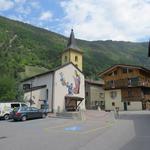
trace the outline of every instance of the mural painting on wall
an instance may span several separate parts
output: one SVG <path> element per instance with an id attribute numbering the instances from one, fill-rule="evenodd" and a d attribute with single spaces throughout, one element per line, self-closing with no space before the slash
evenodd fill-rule
<path id="1" fill-rule="evenodd" d="M 66 80 L 63 73 L 61 71 L 60 76 L 60 80 L 62 85 L 63 85 L 64 87 L 65 85 L 68 90 L 68 95 L 79 94 L 80 90 L 80 76 L 76 70 L 75 70 L 73 78 L 74 80 L 74 84 L 72 83 L 70 83 L 67 81 Z"/>

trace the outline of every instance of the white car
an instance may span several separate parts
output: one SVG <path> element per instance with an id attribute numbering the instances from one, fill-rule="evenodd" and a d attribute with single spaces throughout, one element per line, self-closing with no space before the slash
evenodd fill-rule
<path id="1" fill-rule="evenodd" d="M 0 102 L 0 118 L 5 118 L 3 119 L 8 120 L 10 117 L 10 113 L 14 108 L 19 107 L 27 107 L 27 104 L 20 102 Z"/>

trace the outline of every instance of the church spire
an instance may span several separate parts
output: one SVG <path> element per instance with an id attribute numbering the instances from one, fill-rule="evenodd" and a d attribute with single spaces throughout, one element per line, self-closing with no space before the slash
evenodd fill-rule
<path id="1" fill-rule="evenodd" d="M 70 37 L 69 38 L 67 46 L 67 49 L 73 49 L 77 51 L 80 51 L 81 53 L 81 51 L 77 46 L 74 34 L 73 29 L 71 29 Z"/>

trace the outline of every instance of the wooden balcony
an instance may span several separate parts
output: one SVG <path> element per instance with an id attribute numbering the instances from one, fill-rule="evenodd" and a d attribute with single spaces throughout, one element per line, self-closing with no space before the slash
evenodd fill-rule
<path id="1" fill-rule="evenodd" d="M 129 78 L 127 78 L 119 80 L 115 80 L 113 84 L 111 84 L 111 81 L 108 81 L 106 82 L 104 87 L 106 88 L 104 89 L 109 89 L 120 88 L 135 87 L 142 87 L 140 86 L 145 87 L 150 87 L 150 82 L 143 80 L 137 77 L 133 78 L 127 79 Z"/>

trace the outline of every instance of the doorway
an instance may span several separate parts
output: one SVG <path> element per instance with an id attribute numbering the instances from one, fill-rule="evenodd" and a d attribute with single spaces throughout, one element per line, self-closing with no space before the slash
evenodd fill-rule
<path id="1" fill-rule="evenodd" d="M 124 110 L 127 111 L 127 102 L 124 102 Z"/>

